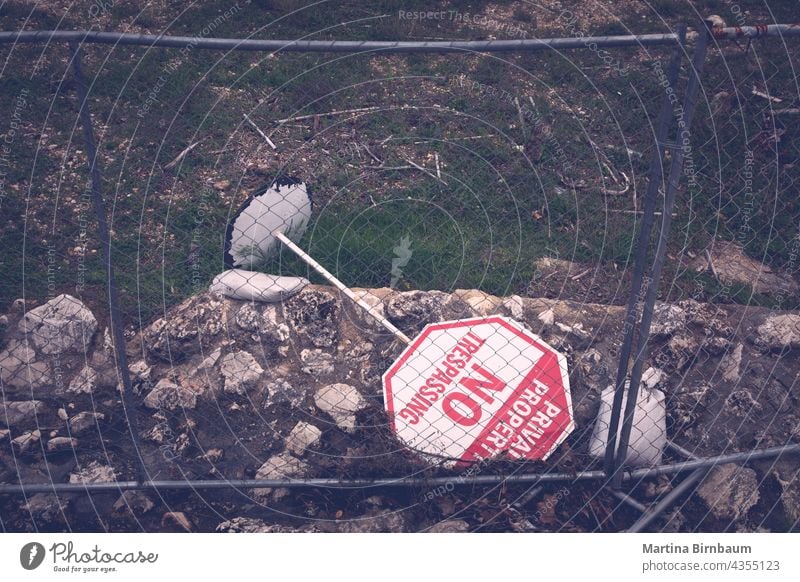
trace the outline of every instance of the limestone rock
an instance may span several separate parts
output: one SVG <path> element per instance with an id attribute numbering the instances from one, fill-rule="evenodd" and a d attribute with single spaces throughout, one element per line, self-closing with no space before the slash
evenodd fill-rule
<path id="1" fill-rule="evenodd" d="M 10 385 L 17 388 L 29 389 L 33 391 L 38 391 L 53 384 L 53 376 L 49 366 L 44 362 L 34 362 L 30 364 L 22 366 L 22 371 L 9 381 Z"/>
<path id="2" fill-rule="evenodd" d="M 364 408 L 367 403 L 359 391 L 351 385 L 338 383 L 324 386 L 317 390 L 314 397 L 315 404 L 320 410 L 329 414 L 340 428 L 352 432 L 355 428 L 356 412 Z"/>
<path id="3" fill-rule="evenodd" d="M 303 461 L 293 456 L 287 452 L 283 452 L 270 458 L 257 470 L 255 479 L 288 479 L 304 477 L 307 473 L 308 469 L 308 465 Z M 285 488 L 281 488 L 274 490 L 270 488 L 253 489 L 253 495 L 260 499 L 271 497 L 276 500 L 286 496 L 290 492 Z"/>
<path id="4" fill-rule="evenodd" d="M 41 433 L 38 429 L 33 431 L 28 431 L 12 440 L 12 447 L 16 450 L 18 454 L 23 454 L 34 451 L 34 447 L 38 447 L 38 444 L 41 439 Z"/>
<path id="5" fill-rule="evenodd" d="M 83 411 L 69 419 L 69 424 L 70 434 L 77 435 L 83 434 L 92 429 L 96 429 L 99 422 L 105 419 L 105 415 L 102 413 Z"/>
<path id="6" fill-rule="evenodd" d="M 225 328 L 225 316 L 226 306 L 223 301 L 210 294 L 205 294 L 190 298 L 172 310 L 169 315 L 156 321 L 144 330 L 143 340 L 150 353 L 160 360 L 172 363 L 199 352 L 202 346 L 209 345 Z"/>
<path id="7" fill-rule="evenodd" d="M 14 340 L 9 340 L 7 349 L 0 352 L 0 378 L 6 390 L 13 388 L 28 391 L 37 391 L 53 383 L 50 367 L 44 362 L 36 361 L 36 355 L 31 343 Z"/>
<path id="8" fill-rule="evenodd" d="M 740 371 L 743 352 L 743 344 L 739 343 L 733 349 L 725 354 L 720 363 L 720 370 L 723 380 L 730 383 L 738 383 L 741 377 Z"/>
<path id="9" fill-rule="evenodd" d="M 287 302 L 285 306 L 287 317 L 296 333 L 307 339 L 317 348 L 324 348 L 333 346 L 338 338 L 338 323 L 337 318 L 340 311 L 339 301 L 332 293 L 317 289 L 305 289 Z"/>
<path id="10" fill-rule="evenodd" d="M 585 269 L 582 264 L 567 260 L 550 257 L 541 257 L 534 262 L 535 271 L 534 274 L 534 279 L 539 279 L 546 275 L 557 273 L 565 277 L 575 276 Z"/>
<path id="11" fill-rule="evenodd" d="M 351 289 L 355 297 L 368 305 L 372 313 L 381 317 L 386 317 L 386 311 L 383 299 L 374 290 L 366 289 Z M 384 329 L 378 320 L 367 313 L 359 307 L 355 307 L 352 312 L 354 315 L 354 321 L 361 329 L 365 328 L 374 332 L 384 331 Z"/>
<path id="12" fill-rule="evenodd" d="M 590 333 L 585 330 L 581 322 L 574 323 L 573 325 L 568 325 L 560 322 L 556 322 L 555 325 L 559 330 L 565 333 L 573 339 L 578 340 L 585 340 L 591 337 Z"/>
<path id="13" fill-rule="evenodd" d="M 160 446 L 166 445 L 162 450 L 166 451 L 166 456 L 174 456 L 175 436 L 164 414 L 160 410 L 151 416 L 155 423 L 150 429 L 141 432 L 141 437 L 146 440 L 155 443 Z"/>
<path id="14" fill-rule="evenodd" d="M 291 330 L 287 324 L 278 321 L 278 310 L 275 305 L 268 305 L 264 307 L 262 314 L 263 324 L 261 331 L 262 337 L 266 336 L 275 342 L 280 343 L 286 342 L 291 335 Z"/>
<path id="15" fill-rule="evenodd" d="M 9 342 L 6 350 L 0 352 L 0 362 L 5 368 L 9 368 L 23 364 L 30 364 L 36 360 L 36 353 L 33 347 L 33 342 L 20 341 L 12 339 Z"/>
<path id="16" fill-rule="evenodd" d="M 78 484 L 112 482 L 116 481 L 117 475 L 116 471 L 110 466 L 103 465 L 96 461 L 93 461 L 69 475 L 69 483 Z"/>
<path id="17" fill-rule="evenodd" d="M 53 437 L 47 443 L 47 451 L 52 453 L 55 452 L 60 452 L 77 448 L 78 444 L 78 440 L 74 438 L 64 437 Z"/>
<path id="18" fill-rule="evenodd" d="M 240 307 L 235 316 L 235 322 L 237 326 L 246 331 L 255 331 L 259 330 L 262 320 L 262 316 L 252 303 L 246 303 Z"/>
<path id="19" fill-rule="evenodd" d="M 688 365 L 697 357 L 699 350 L 699 341 L 693 336 L 685 332 L 672 336 L 667 343 L 667 349 L 672 357 L 672 363 L 676 370 L 683 370 Z"/>
<path id="20" fill-rule="evenodd" d="M 174 512 L 170 511 L 163 514 L 161 521 L 161 527 L 170 530 L 190 532 L 194 531 L 194 526 L 188 517 L 184 512 Z"/>
<path id="21" fill-rule="evenodd" d="M 683 309 L 676 305 L 662 303 L 658 303 L 654 306 L 653 317 L 650 331 L 652 336 L 664 336 L 668 337 L 683 329 L 686 325 L 686 314 Z"/>
<path id="22" fill-rule="evenodd" d="M 196 407 L 197 403 L 197 394 L 192 390 L 180 386 L 165 378 L 160 380 L 144 399 L 144 404 L 147 408 L 154 409 L 158 409 L 175 410 L 179 408 L 187 408 L 192 409 Z"/>
<path id="23" fill-rule="evenodd" d="M 717 518 L 735 521 L 744 518 L 747 513 L 759 500 L 758 481 L 755 470 L 730 463 L 714 467 L 697 489 L 697 494 L 702 499 Z"/>
<path id="24" fill-rule="evenodd" d="M 144 381 L 148 381 L 150 378 L 152 370 L 152 367 L 148 365 L 145 360 L 140 360 L 128 366 L 129 371 L 131 375 L 134 380 Z"/>
<path id="25" fill-rule="evenodd" d="M 769 316 L 757 329 L 757 335 L 755 341 L 756 345 L 765 349 L 771 350 L 795 349 L 800 347 L 800 315 L 793 313 Z"/>
<path id="26" fill-rule="evenodd" d="M 800 468 L 794 464 L 784 461 L 780 461 L 774 466 L 773 474 L 780 485 L 782 490 L 780 498 L 787 521 L 791 524 L 796 524 L 800 522 Z"/>
<path id="27" fill-rule="evenodd" d="M 466 521 L 458 519 L 454 519 L 450 520 L 446 520 L 438 523 L 425 530 L 428 533 L 463 533 L 469 531 L 469 525 Z"/>
<path id="28" fill-rule="evenodd" d="M 388 302 L 386 310 L 389 318 L 401 329 L 420 328 L 427 324 L 443 320 L 443 304 L 446 294 L 435 291 L 409 291 L 395 294 Z"/>
<path id="29" fill-rule="evenodd" d="M 27 501 L 22 506 L 23 511 L 28 513 L 39 523 L 47 524 L 60 523 L 65 520 L 64 516 L 68 509 L 69 505 L 69 500 L 63 499 L 52 493 L 38 493 L 29 497 Z"/>
<path id="30" fill-rule="evenodd" d="M 220 533 L 289 533 L 310 532 L 318 530 L 314 525 L 304 526 L 299 529 L 287 526 L 276 524 L 268 524 L 262 520 L 253 518 L 241 517 L 237 517 L 220 523 L 215 530 Z"/>
<path id="31" fill-rule="evenodd" d="M 723 337 L 711 337 L 704 340 L 701 345 L 701 349 L 712 356 L 719 356 L 725 354 L 731 346 L 731 341 Z"/>
<path id="32" fill-rule="evenodd" d="M 277 309 L 272 305 L 265 307 L 262 313 L 256 305 L 252 303 L 245 303 L 238 311 L 235 317 L 235 322 L 238 327 L 244 330 L 252 333 L 252 339 L 260 341 L 271 341 L 277 343 L 281 343 L 287 340 L 290 334 L 289 328 L 286 324 L 278 322 Z"/>
<path id="33" fill-rule="evenodd" d="M 222 359 L 220 365 L 220 371 L 225 379 L 224 392 L 241 395 L 246 395 L 256 384 L 264 371 L 252 355 L 245 351 L 238 351 L 225 355 Z"/>
<path id="34" fill-rule="evenodd" d="M 70 295 L 62 294 L 42 305 L 27 312 L 19 324 L 20 331 L 30 334 L 36 347 L 44 354 L 58 354 L 71 351 L 85 353 L 97 328 L 97 322 L 93 314 L 81 301 Z"/>
<path id="35" fill-rule="evenodd" d="M 298 388 L 283 378 L 278 378 L 273 382 L 267 384 L 266 388 L 269 394 L 270 401 L 277 402 L 287 402 L 293 407 L 299 407 L 305 398 L 306 392 L 304 388 Z"/>
<path id="36" fill-rule="evenodd" d="M 715 390 L 708 382 L 682 383 L 677 390 L 673 398 L 669 399 L 670 408 L 669 413 L 671 417 L 679 427 L 686 427 L 694 424 L 698 418 L 704 411 L 707 405 L 712 401 L 715 396 Z"/>
<path id="37" fill-rule="evenodd" d="M 28 401 L 13 401 L 0 404 L 0 425 L 9 428 L 16 427 L 20 425 L 28 425 L 35 424 L 37 415 L 43 414 L 46 410 L 46 406 L 43 402 L 36 400 L 30 400 Z"/>
<path id="38" fill-rule="evenodd" d="M 222 460 L 224 456 L 224 450 L 219 448 L 214 448 L 205 452 L 202 456 L 202 458 L 210 463 L 216 463 Z"/>
<path id="39" fill-rule="evenodd" d="M 300 355 L 302 366 L 301 370 L 305 373 L 316 377 L 328 375 L 334 373 L 334 359 L 332 355 L 324 352 L 319 349 L 303 349 Z"/>
<path id="40" fill-rule="evenodd" d="M 555 315 L 553 309 L 549 308 L 539 313 L 537 317 L 544 325 L 553 325 L 555 321 Z"/>
<path id="41" fill-rule="evenodd" d="M 122 493 L 120 497 L 113 505 L 113 510 L 119 514 L 128 512 L 134 515 L 142 515 L 152 510 L 156 506 L 148 495 L 143 491 L 127 490 Z"/>
<path id="42" fill-rule="evenodd" d="M 718 280 L 725 285 L 737 284 L 751 286 L 756 293 L 765 294 L 796 294 L 800 288 L 790 275 L 777 272 L 765 265 L 747 256 L 740 245 L 727 241 L 716 241 L 708 250 Z M 697 271 L 711 270 L 704 252 L 690 265 Z"/>
<path id="43" fill-rule="evenodd" d="M 200 363 L 197 368 L 198 371 L 204 371 L 211 370 L 216 365 L 220 358 L 222 353 L 222 347 L 217 347 L 207 356 Z"/>
<path id="44" fill-rule="evenodd" d="M 288 451 L 296 455 L 302 455 L 306 449 L 318 443 L 322 435 L 322 431 L 314 425 L 302 421 L 297 423 L 289 435 L 286 440 L 286 447 Z"/>
<path id="45" fill-rule="evenodd" d="M 520 322 L 522 322 L 524 318 L 524 303 L 522 298 L 518 295 L 513 295 L 503 299 L 502 306 L 512 318 Z"/>
<path id="46" fill-rule="evenodd" d="M 496 313 L 501 304 L 501 300 L 497 297 L 478 290 L 457 290 L 453 295 L 457 296 L 469 306 L 475 315 L 484 316 Z"/>
<path id="47" fill-rule="evenodd" d="M 403 533 L 408 531 L 408 525 L 401 512 L 386 510 L 369 511 L 364 515 L 338 524 L 337 531 L 344 533 Z"/>

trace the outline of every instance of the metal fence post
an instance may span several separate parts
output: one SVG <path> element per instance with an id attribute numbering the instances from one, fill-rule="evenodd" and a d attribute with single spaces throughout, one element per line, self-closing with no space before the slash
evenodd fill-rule
<path id="1" fill-rule="evenodd" d="M 679 120 L 679 132 L 675 139 L 677 143 L 667 179 L 663 212 L 657 247 L 639 329 L 636 354 L 634 361 L 620 435 L 614 470 L 612 477 L 612 486 L 617 487 L 622 480 L 621 469 L 625 462 L 636 406 L 643 365 L 647 352 L 647 345 L 661 273 L 665 259 L 671 224 L 671 216 L 687 150 L 691 156 L 691 146 L 679 145 L 690 138 L 684 138 L 684 133 L 689 135 L 701 81 L 709 39 L 709 33 L 699 35 L 693 54 L 689 80 L 683 102 L 682 116 Z"/>
<path id="2" fill-rule="evenodd" d="M 133 400 L 132 385 L 128 366 L 125 342 L 117 289 L 114 274 L 110 236 L 101 189 L 101 178 L 91 118 L 88 106 L 88 92 L 81 65 L 80 45 L 75 41 L 70 41 L 71 58 L 79 101 L 79 115 L 81 120 L 91 181 L 91 189 L 94 209 L 98 223 L 101 251 L 105 267 L 108 298 L 116 364 L 123 384 L 122 398 L 125 415 L 137 461 L 137 480 L 142 483 L 148 475 L 139 448 L 139 423 Z"/>
<path id="3" fill-rule="evenodd" d="M 625 384 L 636 327 L 637 311 L 654 219 L 654 215 L 659 189 L 662 183 L 665 143 L 668 138 L 673 109 L 670 99 L 669 89 L 675 90 L 683 55 L 687 26 L 683 24 L 678 27 L 679 43 L 672 53 L 666 76 L 669 86 L 665 88 L 654 137 L 656 146 L 654 150 L 648 174 L 648 185 L 645 196 L 641 228 L 638 239 L 632 280 L 625 321 L 623 342 L 620 350 L 614 397 L 608 431 L 607 444 L 604 462 L 604 469 L 607 475 L 611 476 L 615 468 L 615 455 L 618 430 Z"/>

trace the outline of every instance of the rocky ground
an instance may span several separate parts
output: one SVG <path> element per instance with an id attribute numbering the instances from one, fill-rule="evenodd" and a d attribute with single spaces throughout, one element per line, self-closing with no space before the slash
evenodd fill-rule
<path id="1" fill-rule="evenodd" d="M 65 294 L 35 308 L 17 303 L 5 317 L 0 366 L 3 399 L 0 414 L 0 483 L 80 483 L 135 479 L 136 454 L 125 417 L 138 423 L 138 451 L 152 480 L 331 477 L 454 476 L 449 487 L 184 491 L 12 496 L 0 495 L 0 525 L 7 531 L 188 530 L 215 531 L 583 531 L 625 529 L 637 515 L 589 481 L 549 485 L 531 496 L 523 486 L 464 487 L 457 472 L 429 465 L 395 441 L 383 410 L 381 375 L 404 347 L 330 288 L 311 285 L 282 304 L 251 304 L 207 293 L 190 298 L 142 330 L 128 334 L 127 353 L 134 385 L 134 407 L 123 407 L 110 335 L 81 302 Z M 662 372 L 657 387 L 666 394 L 669 438 L 694 454 L 708 456 L 799 441 L 800 314 L 734 305 L 718 307 L 691 301 L 658 305 L 648 366 Z M 497 298 L 478 291 L 428 292 L 377 289 L 358 292 L 412 337 L 430 322 L 499 312 L 520 321 L 567 356 L 577 428 L 547 463 L 486 463 L 473 473 L 562 472 L 598 468 L 586 451 L 602 392 L 613 380 L 625 308 L 547 299 Z M 685 531 L 796 530 L 800 513 L 797 459 L 721 466 L 656 527 Z M 653 502 L 673 487 L 667 478 L 631 483 L 627 490 L 643 502 Z"/>

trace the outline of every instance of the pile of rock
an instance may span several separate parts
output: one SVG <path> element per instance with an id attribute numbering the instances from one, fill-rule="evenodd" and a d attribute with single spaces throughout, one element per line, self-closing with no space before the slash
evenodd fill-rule
<path id="1" fill-rule="evenodd" d="M 78 299 L 64 294 L 26 313 L 11 312 L 0 355 L 0 375 L 4 396 L 0 413 L 0 481 L 87 483 L 134 479 L 139 455 L 152 475 L 162 479 L 293 479 L 358 475 L 387 476 L 419 472 L 427 466 L 393 439 L 383 411 L 381 376 L 404 347 L 330 288 L 310 285 L 281 305 L 238 301 L 209 292 L 190 298 L 131 337 L 127 345 L 134 409 L 125 409 L 108 332 L 99 333 L 96 317 Z M 656 307 L 648 381 L 665 394 L 670 438 L 700 456 L 800 441 L 798 359 L 790 355 L 800 347 L 800 315 L 736 306 L 717 307 L 685 301 Z M 572 468 L 588 462 L 586 450 L 603 391 L 614 381 L 624 308 L 513 296 L 501 299 L 475 290 L 448 293 L 375 289 L 355 292 L 412 337 L 430 322 L 499 313 L 516 319 L 568 356 L 576 429 L 566 445 L 572 453 Z M 766 476 L 779 486 L 786 519 L 798 515 L 797 476 L 791 467 L 718 468 L 697 492 L 715 519 L 746 523 L 759 508 Z M 470 526 L 458 520 L 410 523 L 385 500 L 346 509 L 348 519 L 331 527 L 337 531 L 373 529 L 460 531 Z M 203 528 L 186 508 L 184 518 L 150 494 L 128 492 L 107 501 L 109 516 L 124 520 L 152 518 L 153 528 Z M 18 507 L 18 528 L 45 521 L 62 523 L 87 510 L 85 497 L 39 495 Z M 286 512 L 311 515 L 292 490 L 279 486 L 248 491 L 252 504 L 282 506 Z M 241 517 L 218 525 L 221 531 L 271 531 L 276 525 Z M 134 448 L 126 420 L 137 422 L 138 445 Z M 663 491 L 655 481 L 649 489 Z"/>

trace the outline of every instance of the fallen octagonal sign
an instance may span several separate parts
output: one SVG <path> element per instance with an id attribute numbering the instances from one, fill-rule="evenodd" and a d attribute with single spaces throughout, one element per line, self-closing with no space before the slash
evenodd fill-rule
<path id="1" fill-rule="evenodd" d="M 472 462 L 504 454 L 513 459 L 544 460 L 559 446 L 574 428 L 566 358 L 516 321 L 501 315 L 430 324 L 421 332 L 383 376 L 384 402 L 393 430 L 402 442 L 421 453 L 460 462 Z"/>

